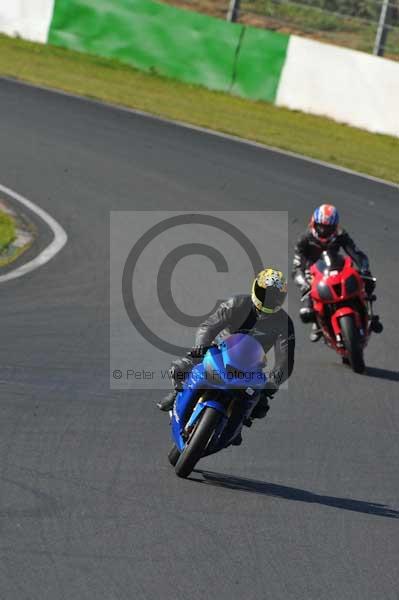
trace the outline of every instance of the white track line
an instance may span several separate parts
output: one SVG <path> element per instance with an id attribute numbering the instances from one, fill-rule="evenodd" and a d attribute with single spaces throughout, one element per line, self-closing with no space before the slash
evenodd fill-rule
<path id="1" fill-rule="evenodd" d="M 50 228 L 55 236 L 52 242 L 33 259 L 8 273 L 0 276 L 0 283 L 8 281 L 22 276 L 30 272 L 43 265 L 53 258 L 63 247 L 67 241 L 67 235 L 63 228 L 57 222 L 57 221 L 42 209 L 21 195 L 7 187 L 0 184 L 0 191 L 9 196 L 23 205 L 42 219 Z"/>

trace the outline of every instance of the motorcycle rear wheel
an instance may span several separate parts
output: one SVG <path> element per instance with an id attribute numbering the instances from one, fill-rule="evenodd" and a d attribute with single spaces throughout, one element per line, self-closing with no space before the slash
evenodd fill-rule
<path id="1" fill-rule="evenodd" d="M 348 357 L 351 368 L 356 373 L 363 373 L 365 370 L 365 365 L 362 346 L 359 332 L 357 328 L 353 317 L 349 315 L 345 315 L 340 320 L 343 342 L 345 347 L 348 352 Z"/>
<path id="2" fill-rule="evenodd" d="M 180 455 L 175 466 L 175 473 L 180 477 L 185 478 L 189 476 L 196 465 L 203 455 L 206 448 L 220 420 L 220 414 L 214 409 L 210 407 L 206 407 L 203 411 L 195 428 L 184 449 Z"/>

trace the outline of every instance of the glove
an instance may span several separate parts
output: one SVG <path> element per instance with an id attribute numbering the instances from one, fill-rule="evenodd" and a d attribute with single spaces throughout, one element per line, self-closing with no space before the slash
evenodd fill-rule
<path id="1" fill-rule="evenodd" d="M 202 359 L 205 355 L 208 350 L 208 349 L 212 347 L 212 344 L 211 346 L 199 345 L 201 346 L 196 346 L 192 348 L 192 349 L 188 354 L 188 356 L 194 359 Z"/>

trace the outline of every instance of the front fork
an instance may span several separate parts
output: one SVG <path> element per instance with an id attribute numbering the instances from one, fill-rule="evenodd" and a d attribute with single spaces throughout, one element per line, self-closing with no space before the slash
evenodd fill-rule
<path id="1" fill-rule="evenodd" d="M 344 350 L 344 347 L 340 323 L 340 319 L 345 316 L 351 316 L 355 319 L 356 325 L 363 337 L 364 335 L 363 325 L 361 317 L 358 312 L 349 307 L 344 307 L 339 309 L 332 315 L 331 320 L 332 327 L 334 334 L 335 338 L 335 342 L 338 349 Z"/>
<path id="2" fill-rule="evenodd" d="M 209 392 L 200 397 L 196 404 L 192 413 L 181 435 L 186 442 L 199 419 L 200 414 L 205 408 L 210 406 L 221 414 L 221 418 L 218 426 L 212 439 L 207 453 L 211 453 L 218 450 L 221 439 L 224 434 L 227 436 L 220 447 L 224 447 L 230 443 L 238 434 L 246 420 L 250 417 L 251 412 L 258 402 L 258 394 L 253 401 L 247 401 L 246 409 L 234 428 L 230 430 L 230 423 L 233 427 L 234 417 L 234 409 L 236 404 L 239 400 L 235 395 L 227 399 L 224 397 L 215 400 L 206 397 L 210 394 Z"/>

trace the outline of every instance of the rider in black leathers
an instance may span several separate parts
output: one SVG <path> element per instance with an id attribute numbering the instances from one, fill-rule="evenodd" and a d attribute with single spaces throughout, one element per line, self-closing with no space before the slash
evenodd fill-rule
<path id="1" fill-rule="evenodd" d="M 273 397 L 281 384 L 291 375 L 294 364 L 295 336 L 293 323 L 289 316 L 281 307 L 285 299 L 287 291 L 286 280 L 281 272 L 270 268 L 260 272 L 254 282 L 251 295 L 237 295 L 221 303 L 219 307 L 198 329 L 195 340 L 195 346 L 192 352 L 184 358 L 176 360 L 172 365 L 171 372 L 175 385 L 175 390 L 159 403 L 158 407 L 165 412 L 171 410 L 178 391 L 182 388 L 182 383 L 185 379 L 184 375 L 190 372 L 196 360 L 201 360 L 206 351 L 219 335 L 223 336 L 238 332 L 247 332 L 253 334 L 262 345 L 266 353 L 274 346 L 275 363 L 259 401 L 251 415 L 254 418 L 263 418 L 267 413 L 269 409 L 268 399 Z"/>
<path id="2" fill-rule="evenodd" d="M 352 259 L 362 275 L 368 277 L 365 281 L 367 295 L 371 296 L 375 288 L 375 284 L 371 277 L 368 256 L 358 248 L 353 240 L 345 230 L 338 228 L 338 211 L 333 205 L 322 205 L 314 211 L 309 226 L 309 230 L 299 238 L 295 247 L 292 276 L 303 294 L 310 290 L 306 272 L 321 256 L 324 250 L 332 254 L 338 253 L 340 249 L 344 250 Z M 305 318 L 313 313 L 313 305 L 309 294 L 306 306 L 302 307 L 300 311 L 301 317 Z M 314 322 L 310 336 L 311 341 L 317 341 L 322 334 Z M 328 221 L 335 221 L 329 225 Z"/>

